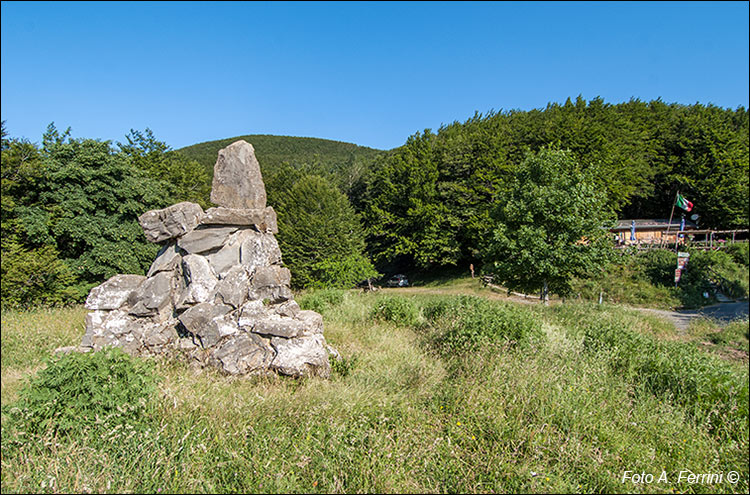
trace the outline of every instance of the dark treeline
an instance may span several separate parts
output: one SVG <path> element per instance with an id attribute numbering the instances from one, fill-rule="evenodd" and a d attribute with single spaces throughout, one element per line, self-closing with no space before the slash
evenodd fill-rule
<path id="1" fill-rule="evenodd" d="M 381 266 L 424 269 L 439 265 L 454 265 L 479 259 L 477 250 L 490 225 L 489 213 L 499 197 L 508 192 L 509 179 L 527 154 L 545 148 L 569 150 L 584 170 L 588 170 L 608 196 L 608 208 L 621 218 L 668 218 L 677 191 L 694 203 L 702 228 L 748 228 L 748 111 L 742 107 L 732 110 L 698 104 L 691 106 L 634 100 L 613 106 L 598 98 L 586 103 L 581 97 L 563 104 L 549 104 L 544 110 L 493 112 L 441 127 L 436 134 L 428 130 L 411 136 L 403 146 L 391 151 L 371 168 L 365 195 L 354 202 L 367 219 L 369 252 Z"/>
<path id="2" fill-rule="evenodd" d="M 255 146 L 267 187 L 269 203 L 276 208 L 281 229 L 278 238 L 296 286 L 351 286 L 356 280 L 376 274 L 370 262 L 382 273 L 474 264 L 487 262 L 488 238 L 499 233 L 497 222 L 509 215 L 531 226 L 571 224 L 570 211 L 548 205 L 527 217 L 497 208 L 520 201 L 518 171 L 539 161 L 569 163 L 604 199 L 604 212 L 592 213 L 592 218 L 668 218 L 677 191 L 694 203 L 701 228 L 747 228 L 749 201 L 749 125 L 747 109 L 634 101 L 611 105 L 598 98 L 588 102 L 580 98 L 537 110 L 492 112 L 410 136 L 404 145 L 386 152 L 333 141 L 275 136 L 240 136 Z M 23 306 L 81 301 L 90 288 L 116 273 L 145 273 L 158 247 L 147 242 L 137 222 L 138 214 L 182 201 L 194 201 L 208 208 L 211 174 L 218 150 L 238 138 L 202 143 L 175 151 L 148 131 L 131 131 L 124 143 L 72 138 L 50 126 L 40 144 L 9 137 L 3 122 L 2 153 L 2 305 Z M 532 178 L 534 203 L 552 186 Z M 570 184 L 555 190 L 559 198 L 579 189 Z M 574 198 L 558 204 L 584 204 Z M 561 246 L 560 259 L 568 258 Z"/>

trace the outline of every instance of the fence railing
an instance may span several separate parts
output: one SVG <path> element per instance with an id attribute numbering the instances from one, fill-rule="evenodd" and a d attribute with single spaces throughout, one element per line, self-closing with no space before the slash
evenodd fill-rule
<path id="1" fill-rule="evenodd" d="M 655 239 L 645 239 L 634 241 L 626 241 L 615 246 L 616 248 L 643 251 L 653 249 L 664 249 L 691 248 L 707 250 L 720 250 L 729 245 L 739 242 L 748 242 L 748 229 L 738 229 L 734 230 L 700 230 L 670 231 L 666 230 L 662 232 L 661 238 Z"/>

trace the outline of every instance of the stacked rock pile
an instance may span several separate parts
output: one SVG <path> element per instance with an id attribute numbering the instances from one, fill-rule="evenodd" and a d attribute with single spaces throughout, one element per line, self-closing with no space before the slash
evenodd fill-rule
<path id="1" fill-rule="evenodd" d="M 212 365 L 232 375 L 275 373 L 294 376 L 330 375 L 329 352 L 336 352 L 325 344 L 322 316 L 312 311 L 303 311 L 294 300 L 290 288 L 290 271 L 282 265 L 282 256 L 274 234 L 278 233 L 275 210 L 266 206 L 266 193 L 253 147 L 245 141 L 238 141 L 220 151 L 214 170 L 211 199 L 218 206 L 205 211 L 197 204 L 184 202 L 159 210 L 148 211 L 138 218 L 148 241 L 164 244 L 146 275 L 117 275 L 90 291 L 85 308 L 92 310 L 87 316 L 82 348 L 97 350 L 107 346 L 116 346 L 133 355 L 182 354 L 201 366 Z"/>

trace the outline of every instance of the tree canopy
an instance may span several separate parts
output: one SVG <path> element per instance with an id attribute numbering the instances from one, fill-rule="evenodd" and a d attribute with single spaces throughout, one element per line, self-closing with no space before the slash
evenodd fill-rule
<path id="1" fill-rule="evenodd" d="M 63 302 L 83 299 L 91 287 L 118 273 L 144 273 L 152 262 L 158 247 L 146 241 L 136 217 L 150 209 L 165 207 L 175 201 L 171 170 L 177 169 L 167 148 L 159 143 L 148 133 L 151 149 L 139 155 L 133 149 L 129 153 L 115 149 L 110 142 L 91 139 L 71 139 L 69 129 L 61 133 L 51 124 L 43 136 L 41 149 L 23 140 L 3 138 L 2 163 L 2 291 L 4 304 L 27 305 L 36 302 Z M 158 178 L 159 163 L 164 164 L 162 179 Z"/>
<path id="2" fill-rule="evenodd" d="M 499 198 L 490 213 L 490 225 L 482 244 L 482 257 L 484 261 L 484 272 L 493 274 L 507 289 L 528 292 L 541 290 L 545 299 L 548 291 L 560 294 L 568 294 L 572 277 L 596 273 L 607 263 L 612 248 L 611 237 L 605 227 L 615 218 L 606 207 L 607 195 L 596 183 L 591 173 L 584 171 L 568 151 L 543 149 L 536 153 L 529 153 L 514 174 L 508 193 Z"/>
<path id="3" fill-rule="evenodd" d="M 296 287 L 334 287 L 349 288 L 366 278 L 375 277 L 377 273 L 365 255 L 364 233 L 359 219 L 347 197 L 328 181 L 321 177 L 296 171 L 291 167 L 284 167 L 266 181 L 272 185 L 275 192 L 274 206 L 278 211 L 279 232 L 278 237 L 284 261 L 292 273 L 292 284 Z"/>
<path id="4" fill-rule="evenodd" d="M 39 146 L 24 139 L 9 138 L 3 122 L 2 151 L 2 214 L 3 302 L 12 285 L 18 301 L 69 301 L 71 288 L 80 300 L 86 288 L 117 271 L 136 273 L 145 269 L 154 248 L 143 239 L 135 218 L 143 212 L 184 200 L 207 206 L 216 151 L 238 139 L 246 139 L 256 147 L 270 204 L 276 208 L 282 228 L 278 239 L 300 285 L 345 284 L 371 271 L 370 258 L 382 272 L 436 269 L 487 261 L 489 231 L 501 238 L 505 223 L 518 221 L 506 209 L 530 157 L 566 150 L 565 159 L 587 185 L 605 196 L 601 205 L 607 218 L 667 218 L 677 191 L 694 203 L 701 228 L 747 228 L 750 223 L 750 119 L 744 106 L 733 110 L 702 104 L 687 105 L 635 99 L 614 105 L 597 98 L 587 101 L 580 97 L 533 110 L 492 111 L 410 136 L 403 145 L 387 152 L 322 139 L 253 135 L 202 143 L 175 151 L 155 137 L 151 130 L 132 130 L 118 146 L 92 139 L 75 139 L 51 126 Z M 530 209 L 546 207 L 532 197 L 520 197 Z M 325 239 L 336 231 L 342 243 L 336 247 Z M 566 288 L 550 279 L 558 292 Z"/>

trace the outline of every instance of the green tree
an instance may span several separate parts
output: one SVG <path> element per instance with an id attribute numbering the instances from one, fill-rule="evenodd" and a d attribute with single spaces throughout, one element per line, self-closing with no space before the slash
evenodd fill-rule
<path id="1" fill-rule="evenodd" d="M 94 285 L 117 273 L 144 273 L 153 259 L 158 247 L 147 242 L 137 220 L 138 216 L 149 209 L 167 206 L 170 199 L 164 196 L 165 183 L 152 178 L 132 164 L 130 157 L 113 149 L 110 143 L 89 139 L 69 139 L 70 130 L 60 133 L 52 123 L 43 137 L 41 150 L 21 140 L 9 141 L 3 152 L 3 278 L 10 277 L 3 284 L 3 300 L 12 304 L 28 305 L 38 302 L 59 302 L 82 299 Z"/>
<path id="2" fill-rule="evenodd" d="M 152 178 L 167 183 L 163 194 L 168 197 L 167 203 L 172 204 L 184 201 L 196 202 L 206 209 L 210 206 L 209 197 L 210 193 L 211 179 L 204 166 L 195 160 L 189 159 L 171 148 L 165 143 L 156 139 L 151 129 L 146 128 L 144 132 L 131 129 L 130 133 L 126 136 L 127 143 L 117 143 L 120 150 L 131 159 L 134 166 Z"/>
<path id="3" fill-rule="evenodd" d="M 30 243 L 24 217 L 19 213 L 28 212 L 27 204 L 38 200 L 39 187 L 43 183 L 46 169 L 38 148 L 26 139 L 9 138 L 4 120 L 2 126 L 1 210 L 2 220 L 0 224 L 1 240 L 0 297 L 3 307 L 25 307 L 40 303 L 52 305 L 68 302 L 74 294 L 71 285 L 76 281 L 72 271 L 60 258 L 56 248 L 43 242 Z"/>
<path id="4" fill-rule="evenodd" d="M 591 173 L 582 169 L 569 151 L 543 149 L 536 153 L 530 153 L 515 173 L 509 192 L 498 197 L 491 214 L 492 223 L 483 243 L 482 251 L 484 263 L 483 270 L 493 275 L 509 289 L 530 292 L 540 290 L 542 298 L 546 301 L 548 293 L 567 294 L 570 290 L 572 277 L 595 273 L 605 265 L 612 250 L 608 232 L 605 228 L 614 217 L 607 205 L 606 193 L 596 185 Z"/>
<path id="5" fill-rule="evenodd" d="M 313 175 L 303 175 L 285 191 L 276 191 L 279 229 L 278 239 L 284 256 L 284 260 L 292 272 L 292 282 L 295 287 L 335 287 L 348 288 L 364 279 L 378 275 L 364 254 L 364 233 L 358 217 L 346 196 L 324 179 Z"/>
<path id="6" fill-rule="evenodd" d="M 460 226 L 460 219 L 448 204 L 443 203 L 438 188 L 440 173 L 439 166 L 435 159 L 434 148 L 435 135 L 427 129 L 424 134 L 411 136 L 405 145 L 373 167 L 377 171 L 370 177 L 364 218 L 368 228 L 368 243 L 377 263 L 387 263 L 402 258 L 421 267 L 452 264 L 461 258 L 461 249 L 455 234 Z"/>

